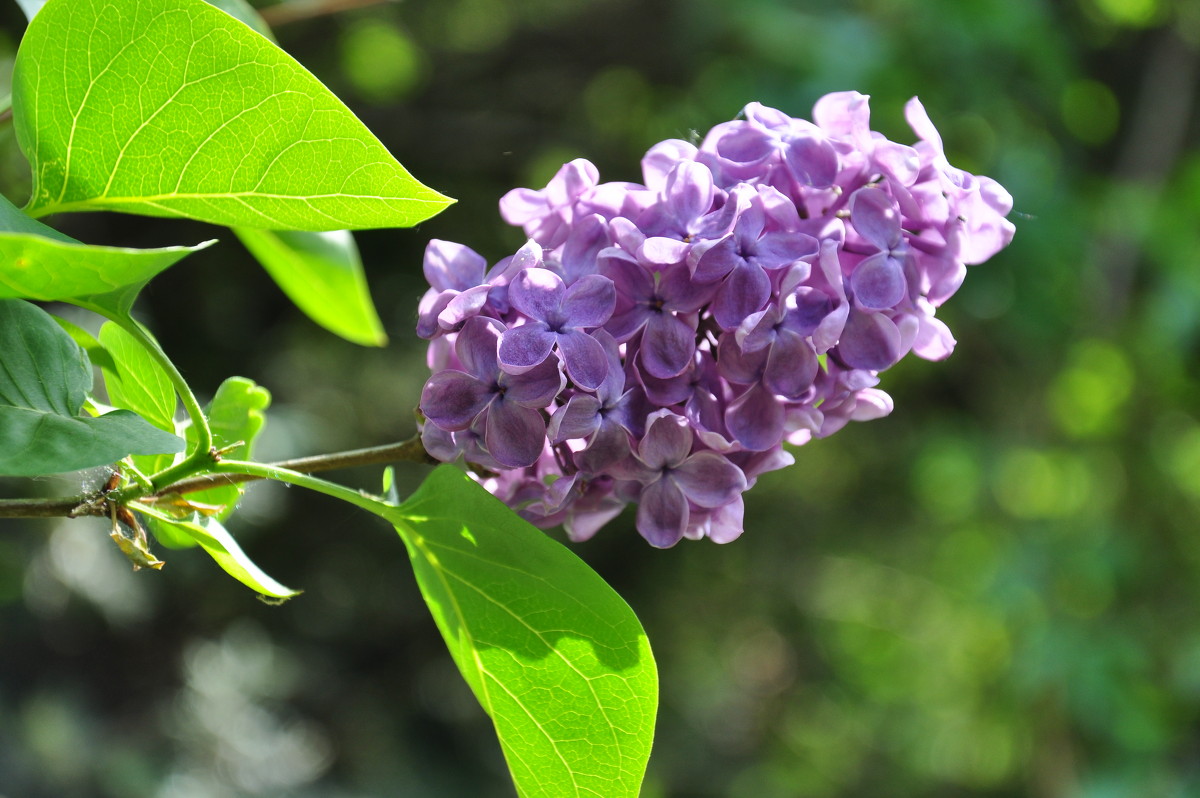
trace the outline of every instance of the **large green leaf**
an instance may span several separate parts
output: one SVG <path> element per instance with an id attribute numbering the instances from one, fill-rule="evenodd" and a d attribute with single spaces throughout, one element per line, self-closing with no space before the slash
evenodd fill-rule
<path id="1" fill-rule="evenodd" d="M 115 369 L 104 369 L 105 384 L 111 405 L 133 411 L 160 428 L 175 434 L 175 412 L 178 404 L 175 390 L 168 375 L 137 339 L 114 322 L 106 322 L 100 331 L 99 342 L 113 358 Z"/>
<path id="2" fill-rule="evenodd" d="M 203 0 L 49 0 L 27 29 L 14 66 L 13 110 L 18 142 L 32 165 L 34 190 L 26 210 L 37 216 L 59 211 L 107 209 L 156 216 L 182 216 L 225 225 L 273 229 L 322 230 L 409 226 L 432 216 L 452 201 L 416 181 L 328 89 L 276 45 Z"/>
<path id="3" fill-rule="evenodd" d="M 0 298 L 23 298 L 44 301 L 71 301 L 84 296 L 103 294 L 128 286 L 141 287 L 151 278 L 189 254 L 212 244 L 210 240 L 193 247 L 178 246 L 154 249 L 139 249 L 85 245 L 27 216 L 12 205 L 7 199 L 0 197 Z"/>
<path id="4" fill-rule="evenodd" d="M 264 596 L 275 599 L 287 599 L 298 595 L 301 591 L 290 589 L 268 575 L 250 559 L 231 534 L 216 519 L 195 513 L 184 519 L 176 519 L 161 511 L 135 502 L 131 506 L 134 510 L 149 516 L 183 536 L 191 537 L 231 576 Z"/>
<path id="5" fill-rule="evenodd" d="M 0 299 L 0 475 L 30 476 L 71 471 L 115 462 L 131 453 L 169 453 L 183 450 L 183 440 L 155 427 L 133 413 L 121 409 L 95 418 L 79 415 L 92 381 L 91 369 L 85 354 L 66 332 L 42 309 L 21 300 Z"/>
<path id="6" fill-rule="evenodd" d="M 347 231 L 333 231 L 320 233 L 258 230 L 241 228 L 234 231 L 280 287 L 296 305 L 318 324 L 352 342 L 365 345 L 383 346 L 387 339 L 369 293 L 360 257 L 352 235 Z"/>
<path id="7" fill-rule="evenodd" d="M 460 471 L 443 465 L 401 507 L 383 513 L 395 524 L 408 549 L 423 594 L 460 670 L 494 723 L 519 794 L 528 798 L 637 797 L 651 747 L 657 704 L 657 673 L 645 633 L 631 609 L 600 577 L 570 551 L 524 521 Z"/>

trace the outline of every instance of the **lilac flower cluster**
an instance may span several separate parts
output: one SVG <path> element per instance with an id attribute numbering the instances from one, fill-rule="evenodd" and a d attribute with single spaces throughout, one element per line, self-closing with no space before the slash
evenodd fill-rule
<path id="1" fill-rule="evenodd" d="M 934 310 L 960 286 L 968 265 L 983 262 L 1011 241 L 1011 196 L 996 182 L 949 166 L 939 135 L 915 97 L 905 113 L 919 140 L 913 147 L 895 143 L 870 130 L 867 96 L 845 91 L 818 100 L 810 123 L 753 102 L 740 119 L 715 126 L 699 145 L 672 139 L 654 146 L 642 160 L 643 183 L 601 183 L 595 166 L 582 159 L 566 164 L 543 190 L 516 189 L 500 200 L 501 215 L 528 235 L 526 246 L 489 268 L 484 258 L 464 245 L 435 240 L 427 248 L 423 270 L 432 287 L 419 307 L 418 333 L 429 340 L 432 375 L 422 391 L 423 437 L 428 452 L 443 460 L 465 459 L 493 492 L 539 526 L 564 525 L 572 540 L 587 539 L 630 502 L 638 502 L 637 529 L 653 546 L 668 547 L 685 537 L 728 542 L 742 533 L 743 493 L 762 474 L 793 462 L 782 446 L 827 436 L 848 423 L 885 416 L 893 408 L 877 377 L 909 351 L 932 361 L 949 356 L 955 341 Z"/>

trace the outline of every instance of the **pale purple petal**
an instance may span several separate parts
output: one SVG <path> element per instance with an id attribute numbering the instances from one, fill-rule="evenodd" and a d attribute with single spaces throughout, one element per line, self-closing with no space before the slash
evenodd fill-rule
<path id="1" fill-rule="evenodd" d="M 605 378 L 596 390 L 597 396 L 605 406 L 610 406 L 616 403 L 625 392 L 625 376 L 618 344 L 611 334 L 605 330 L 601 329 L 590 333 L 601 345 L 605 353 L 607 364 L 607 372 Z"/>
<path id="2" fill-rule="evenodd" d="M 553 413 L 547 428 L 547 434 L 551 443 L 557 444 L 566 440 L 583 438 L 593 433 L 599 428 L 601 419 L 599 415 L 601 403 L 595 396 L 580 393 L 571 397 L 568 402 Z"/>
<path id="3" fill-rule="evenodd" d="M 491 287 L 486 285 L 481 285 L 466 290 L 453 297 L 437 315 L 437 321 L 440 328 L 447 331 L 453 331 L 458 328 L 468 319 L 479 315 L 486 304 Z"/>
<path id="4" fill-rule="evenodd" d="M 475 418 L 492 400 L 495 395 L 490 384 L 484 383 L 468 374 L 455 370 L 446 370 L 431 376 L 422 389 L 420 409 L 424 416 L 439 427 L 446 430 L 459 430 L 467 428 Z"/>
<path id="5" fill-rule="evenodd" d="M 636 520 L 637 531 L 652 545 L 658 548 L 668 548 L 676 544 L 682 537 L 689 521 L 689 507 L 682 490 L 670 479 L 659 479 L 644 487 L 640 497 Z"/>
<path id="6" fill-rule="evenodd" d="M 493 457 L 500 463 L 511 468 L 520 468 L 529 466 L 536 462 L 544 447 L 546 430 L 544 418 L 539 411 L 499 399 L 490 406 L 486 420 L 485 445 Z"/>
<path id="7" fill-rule="evenodd" d="M 819 367 L 817 357 L 809 343 L 801 336 L 784 328 L 779 333 L 771 348 L 763 375 L 763 383 L 772 392 L 793 400 L 798 399 L 814 383 Z"/>
<path id="8" fill-rule="evenodd" d="M 500 383 L 504 387 L 506 399 L 528 407 L 539 408 L 546 407 L 565 387 L 566 381 L 556 357 L 551 356 L 540 364 L 518 374 L 501 374 Z"/>
<path id="9" fill-rule="evenodd" d="M 904 275 L 902 262 L 886 252 L 880 252 L 861 261 L 855 268 L 850 281 L 854 297 L 860 306 L 869 309 L 884 309 L 891 308 L 898 304 L 907 294 L 907 283 Z"/>
<path id="10" fill-rule="evenodd" d="M 423 269 L 426 280 L 437 290 L 455 289 L 461 291 L 478 285 L 483 282 L 487 264 L 486 260 L 472 249 L 464 245 L 448 241 L 433 239 L 427 245 L 424 256 Z"/>
<path id="11" fill-rule="evenodd" d="M 839 170 L 839 162 L 836 150 L 828 140 L 814 130 L 809 134 L 793 139 L 784 152 L 784 159 L 790 173 L 801 185 L 817 188 L 824 188 L 833 185 Z"/>
<path id="12" fill-rule="evenodd" d="M 603 472 L 611 465 L 628 457 L 631 452 L 629 436 L 625 429 L 619 424 L 606 420 L 596 430 L 587 447 L 574 455 L 575 464 L 583 471 L 593 474 Z"/>
<path id="13" fill-rule="evenodd" d="M 532 321 L 520 326 L 510 328 L 501 335 L 499 349 L 499 360 L 501 367 L 506 371 L 516 374 L 526 371 L 544 362 L 551 352 L 558 336 L 548 330 L 547 325 L 541 321 Z"/>
<path id="14" fill-rule="evenodd" d="M 586 328 L 597 327 L 605 323 L 612 315 L 616 301 L 616 291 L 613 280 L 596 273 L 582 277 L 567 289 L 561 304 L 561 311 L 570 326 L 576 328 Z"/>
<path id="15" fill-rule="evenodd" d="M 638 453 L 641 460 L 651 469 L 676 466 L 684 460 L 690 452 L 693 438 L 693 434 L 686 419 L 668 411 L 658 411 L 652 418 L 647 427 L 645 435 L 640 443 Z"/>
<path id="16" fill-rule="evenodd" d="M 696 333 L 694 329 L 674 314 L 661 312 L 651 312 L 648 316 L 645 326 L 640 353 L 641 364 L 650 375 L 659 379 L 667 379 L 682 373 L 690 364 L 695 348 Z"/>
<path id="17" fill-rule="evenodd" d="M 654 236 L 646 239 L 637 252 L 639 258 L 654 266 L 663 267 L 681 263 L 685 260 L 690 249 L 690 245 L 682 241 L 661 236 Z"/>
<path id="18" fill-rule="evenodd" d="M 849 202 L 851 223 L 856 231 L 866 240 L 880 250 L 889 250 L 901 242 L 901 219 L 899 209 L 894 200 L 879 188 L 865 187 L 853 192 Z"/>
<path id="19" fill-rule="evenodd" d="M 540 321 L 550 321 L 552 317 L 558 314 L 566 291 L 566 287 L 560 277 L 549 270 L 544 268 L 523 269 L 515 278 L 509 286 L 509 300 L 513 307 L 530 318 Z"/>
<path id="20" fill-rule="evenodd" d="M 842 334 L 837 350 L 842 360 L 852 368 L 878 371 L 888 368 L 897 361 L 901 353 L 901 334 L 895 323 L 882 314 L 852 311 Z"/>
<path id="21" fill-rule="evenodd" d="M 692 455 L 671 472 L 670 477 L 676 481 L 690 502 L 702 508 L 716 508 L 731 501 L 747 488 L 747 481 L 742 471 L 723 456 L 711 451 L 703 451 Z"/>
<path id="22" fill-rule="evenodd" d="M 735 330 L 745 318 L 763 308 L 771 294 L 770 279 L 762 269 L 752 264 L 743 264 L 733 270 L 718 290 L 711 307 L 717 323 L 725 330 Z"/>
<path id="23" fill-rule="evenodd" d="M 416 330 L 419 337 L 429 340 L 443 331 L 438 321 L 438 317 L 454 298 L 459 294 L 453 289 L 440 291 L 435 288 L 429 288 L 418 303 L 418 319 Z"/>
<path id="24" fill-rule="evenodd" d="M 714 543 L 723 544 L 731 542 L 739 537 L 743 533 L 744 513 L 744 499 L 738 495 L 734 500 L 712 511 L 709 520 L 708 536 Z"/>
<path id="25" fill-rule="evenodd" d="M 579 386 L 589 391 L 595 391 L 607 375 L 608 363 L 604 349 L 598 341 L 589 335 L 578 330 L 571 331 L 557 335 L 557 342 L 568 376 Z"/>
<path id="26" fill-rule="evenodd" d="M 497 364 L 497 348 L 501 333 L 499 324 L 483 317 L 476 316 L 465 322 L 455 342 L 455 353 L 466 371 L 485 382 L 494 383 L 499 374 L 499 368 Z"/>
<path id="27" fill-rule="evenodd" d="M 725 421 L 730 434 L 745 448 L 752 451 L 764 451 L 782 442 L 785 418 L 783 405 L 759 383 L 753 386 L 730 404 L 725 413 Z"/>

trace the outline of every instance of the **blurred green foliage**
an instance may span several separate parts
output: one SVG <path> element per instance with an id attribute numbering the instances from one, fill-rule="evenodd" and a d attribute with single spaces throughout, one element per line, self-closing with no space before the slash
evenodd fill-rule
<path id="1" fill-rule="evenodd" d="M 1112 798 L 1200 795 L 1200 127 L 1200 6 L 1188 0 L 535 0 L 413 0 L 280 24 L 279 42 L 338 92 L 420 180 L 461 201 L 415 231 L 361 233 L 358 242 L 393 345 L 384 353 L 352 348 L 296 315 L 229 237 L 153 282 L 140 312 L 201 392 L 235 372 L 256 379 L 276 397 L 259 454 L 283 457 L 407 438 L 426 368 L 413 329 L 423 245 L 430 236 L 464 242 L 495 260 L 523 243 L 497 216 L 495 201 L 512 186 L 538 187 L 569 157 L 593 159 L 605 180 L 639 180 L 638 158 L 656 140 L 701 134 L 754 99 L 802 117 L 823 92 L 853 88 L 871 95 L 876 130 L 908 142 L 902 103 L 918 94 L 945 137 L 952 164 L 996 178 L 1016 196 L 1017 237 L 1009 250 L 973 271 L 942 313 L 960 344 L 946 363 L 906 362 L 884 376 L 895 414 L 800 448 L 793 468 L 765 476 L 747 498 L 746 536 L 732 544 L 686 543 L 666 553 L 646 548 L 624 516 L 578 550 L 640 613 L 659 658 L 664 700 L 646 798 L 835 798 L 864 795 Z M 510 796 L 497 745 L 426 615 L 400 548 L 383 524 L 300 492 L 262 485 L 249 492 L 236 532 L 259 563 L 307 594 L 279 609 L 260 606 L 197 555 L 167 552 L 164 572 L 133 575 L 90 522 L 6 523 L 0 535 L 0 794 L 15 796 Z M 148 246 L 195 239 L 191 226 L 92 216 L 56 220 L 69 233 L 88 242 Z M 21 202 L 28 185 L 7 128 L 0 132 L 0 171 L 6 196 Z M 6 16 L 5 63 L 22 26 L 15 10 Z M 402 494 L 424 475 L 413 467 L 397 471 Z M 378 471 L 341 475 L 374 490 Z M 32 486 L 48 494 L 80 487 L 59 480 Z M 29 483 L 4 482 L 0 490 L 28 493 Z"/>

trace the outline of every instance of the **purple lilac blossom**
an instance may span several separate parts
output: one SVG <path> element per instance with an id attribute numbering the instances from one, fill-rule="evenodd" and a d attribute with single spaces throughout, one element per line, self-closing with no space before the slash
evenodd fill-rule
<path id="1" fill-rule="evenodd" d="M 676 139 L 655 144 L 642 160 L 643 183 L 601 182 L 597 168 L 581 158 L 564 165 L 544 189 L 515 189 L 500 200 L 501 215 L 529 238 L 521 249 L 491 266 L 468 246 L 430 241 L 423 269 L 431 287 L 419 307 L 418 333 L 429 341 L 430 378 L 422 391 L 423 442 L 438 460 L 462 460 L 486 487 L 531 522 L 546 527 L 562 524 L 573 541 L 588 539 L 630 503 L 637 503 L 636 528 L 652 546 L 669 547 L 684 538 L 729 542 L 742 534 L 745 492 L 761 474 L 790 465 L 794 456 L 783 448 L 829 436 L 848 423 L 886 417 L 894 407 L 878 376 L 909 353 L 935 361 L 950 356 L 956 341 L 935 310 L 959 288 L 969 267 L 984 262 L 1012 240 L 1011 197 L 996 181 L 951 167 L 936 129 L 916 97 L 904 109 L 917 143 L 893 143 L 871 129 L 867 96 L 842 91 L 817 100 L 810 123 L 757 103 L 747 105 L 740 119 L 716 125 L 697 145 Z"/>

